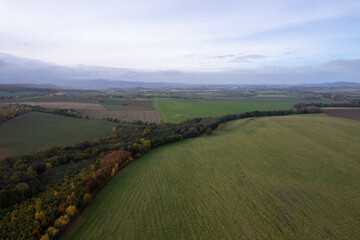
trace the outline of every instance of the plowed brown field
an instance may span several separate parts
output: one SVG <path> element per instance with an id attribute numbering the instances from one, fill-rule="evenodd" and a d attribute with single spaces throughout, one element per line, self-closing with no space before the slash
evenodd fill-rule
<path id="1" fill-rule="evenodd" d="M 360 109 L 323 109 L 323 112 L 330 116 L 340 117 L 343 118 L 347 118 L 351 119 L 360 120 Z"/>

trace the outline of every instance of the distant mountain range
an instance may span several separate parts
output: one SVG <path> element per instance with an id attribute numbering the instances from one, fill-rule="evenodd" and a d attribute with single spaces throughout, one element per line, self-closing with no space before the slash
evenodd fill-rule
<path id="1" fill-rule="evenodd" d="M 294 85 L 303 82 L 302 86 L 322 87 L 328 87 L 349 86 L 356 87 L 360 83 L 350 83 L 353 82 L 360 82 L 360 71 L 359 69 L 360 59 L 331 61 L 318 68 L 296 68 L 292 69 L 272 68 L 269 67 L 252 71 L 246 70 L 219 72 L 192 72 L 170 71 L 148 71 L 124 68 L 117 68 L 81 65 L 74 67 L 67 67 L 32 59 L 17 57 L 12 55 L 0 53 L 0 84 L 22 84 L 53 85 L 62 88 L 91 89 L 128 88 L 167 88 L 214 85 L 221 86 L 226 86 L 273 85 Z M 330 83 L 318 83 L 321 81 Z M 350 82 L 342 82 L 346 80 Z"/>
<path id="2" fill-rule="evenodd" d="M 333 83 L 323 83 L 305 84 L 300 84 L 300 86 L 311 87 L 351 87 L 356 88 L 360 87 L 360 83 L 348 82 L 335 82 Z"/>
<path id="3" fill-rule="evenodd" d="M 0 84 L 19 84 L 26 85 L 33 84 L 41 87 L 49 85 L 64 88 L 91 89 L 126 88 L 138 88 L 136 87 L 153 88 L 182 87 L 190 84 L 170 82 L 169 79 L 163 79 L 175 73 L 171 71 L 148 72 L 123 68 L 115 68 L 80 65 L 76 67 L 68 67 L 47 63 L 42 61 L 18 57 L 7 54 L 0 53 Z M 141 79 L 146 75 L 146 81 L 140 81 L 136 79 Z M 157 79 L 168 80 L 168 81 L 154 81 Z"/>

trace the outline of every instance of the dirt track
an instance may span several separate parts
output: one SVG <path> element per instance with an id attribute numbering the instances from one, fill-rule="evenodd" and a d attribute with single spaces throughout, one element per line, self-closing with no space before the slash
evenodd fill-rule
<path id="1" fill-rule="evenodd" d="M 345 118 L 353 119 L 356 120 L 360 120 L 360 109 L 323 109 L 323 112 L 330 116 Z"/>

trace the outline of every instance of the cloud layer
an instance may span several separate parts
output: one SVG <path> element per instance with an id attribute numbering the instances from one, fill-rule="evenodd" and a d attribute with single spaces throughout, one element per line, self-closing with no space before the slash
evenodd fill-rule
<path id="1" fill-rule="evenodd" d="M 0 0 L 0 51 L 23 57 L 33 58 L 68 66 L 80 64 L 127 68 L 136 68 L 150 70 L 173 70 L 199 72 L 216 72 L 258 69 L 269 65 L 279 67 L 296 67 L 304 65 L 317 65 L 335 59 L 351 59 L 360 58 L 360 0 L 322 0 L 318 1 L 302 0 L 284 0 L 270 1 L 266 0 L 242 1 L 235 0 L 213 1 L 193 1 L 187 0 L 157 1 L 153 0 L 109 1 L 81 0 L 77 1 L 63 0 L 34 0 L 22 1 Z"/>

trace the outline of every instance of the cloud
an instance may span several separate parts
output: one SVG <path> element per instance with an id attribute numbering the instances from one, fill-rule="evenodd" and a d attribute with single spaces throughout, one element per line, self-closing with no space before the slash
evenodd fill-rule
<path id="1" fill-rule="evenodd" d="M 323 65 L 323 67 L 330 71 L 336 71 L 352 73 L 359 73 L 360 76 L 360 59 L 347 60 L 341 59 L 337 59 L 339 60 L 333 60 Z"/>
<path id="2" fill-rule="evenodd" d="M 231 54 L 229 55 L 221 55 L 210 57 L 213 58 L 217 59 L 230 58 L 234 57 L 237 55 L 233 55 Z"/>
<path id="3" fill-rule="evenodd" d="M 232 0 L 218 1 L 198 1 L 182 0 L 166 1 L 146 0 L 120 1 L 110 0 L 105 2 L 93 1 L 54 1 L 33 0 L 24 2 L 14 1 L 1 1 L 0 16 L 0 50 L 16 55 L 49 61 L 68 66 L 80 64 L 155 70 L 163 70 L 176 69 L 189 71 L 212 70 L 210 69 L 234 70 L 241 66 L 254 68 L 263 65 L 262 60 L 266 60 L 267 64 L 296 65 L 317 64 L 325 59 L 318 56 L 333 55 L 337 58 L 358 58 L 360 50 L 360 34 L 358 30 L 360 19 L 360 1 L 342 0 L 315 1 L 307 0 L 280 0 L 276 1 L 258 0 L 248 2 Z M 230 53 L 248 53 L 280 57 L 262 58 L 240 56 Z M 187 56 L 215 57 L 205 64 L 196 57 L 191 58 Z M 238 57 L 229 63 L 232 57 Z M 290 51 L 291 55 L 283 54 Z"/>
<path id="4" fill-rule="evenodd" d="M 252 62 L 258 60 L 260 60 L 266 58 L 268 57 L 263 55 L 258 55 L 254 54 L 252 55 L 246 55 L 240 56 L 233 58 L 230 62 L 236 63 L 247 62 Z"/>

